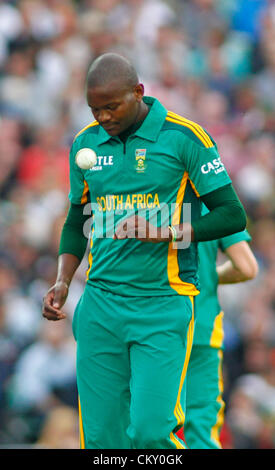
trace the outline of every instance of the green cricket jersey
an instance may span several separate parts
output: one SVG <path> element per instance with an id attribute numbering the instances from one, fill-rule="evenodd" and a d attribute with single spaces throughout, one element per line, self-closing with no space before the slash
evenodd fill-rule
<path id="1" fill-rule="evenodd" d="M 223 347 L 223 313 L 221 309 L 218 297 L 218 277 L 216 269 L 216 262 L 219 249 L 224 252 L 228 247 L 241 241 L 250 241 L 251 237 L 246 229 L 243 231 L 216 240 L 203 242 L 198 242 L 199 262 L 199 275 L 201 287 L 200 293 L 196 299 L 196 323 L 193 344 L 200 345 L 210 345 L 214 347 Z M 202 204 L 202 215 L 206 214 L 209 210 Z"/>
<path id="2" fill-rule="evenodd" d="M 200 197 L 231 182 L 218 153 L 216 144 L 201 126 L 180 116 L 166 110 L 156 98 L 144 97 L 144 101 L 151 109 L 139 128 L 123 143 L 118 136 L 111 136 L 95 121 L 78 133 L 73 142 L 70 154 L 70 201 L 75 204 L 85 204 L 91 202 L 94 217 L 87 280 L 89 284 L 126 296 L 185 295 L 195 295 L 199 293 L 198 262 L 197 243 L 192 243 L 184 249 L 179 244 L 167 243 L 145 243 L 136 239 L 114 240 L 112 236 L 117 223 L 123 218 L 137 213 L 146 218 L 155 226 L 175 225 L 188 220 L 189 212 L 191 206 L 191 222 L 200 217 L 201 207 Z M 75 163 L 76 153 L 82 148 L 92 148 L 97 154 L 97 163 L 91 170 L 81 170 Z"/>

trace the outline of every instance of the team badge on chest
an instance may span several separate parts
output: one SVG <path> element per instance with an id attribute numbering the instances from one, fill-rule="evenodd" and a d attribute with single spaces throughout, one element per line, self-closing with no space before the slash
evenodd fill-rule
<path id="1" fill-rule="evenodd" d="M 143 173 L 145 170 L 147 166 L 146 163 L 146 149 L 136 149 L 135 154 L 136 161 L 135 168 L 138 173 Z"/>

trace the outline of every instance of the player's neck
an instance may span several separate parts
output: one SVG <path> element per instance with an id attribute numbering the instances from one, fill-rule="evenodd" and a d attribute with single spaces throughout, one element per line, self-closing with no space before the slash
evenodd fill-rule
<path id="1" fill-rule="evenodd" d="M 141 101 L 139 108 L 134 124 L 140 121 L 143 121 L 146 117 L 149 111 L 149 106 L 143 101 Z"/>

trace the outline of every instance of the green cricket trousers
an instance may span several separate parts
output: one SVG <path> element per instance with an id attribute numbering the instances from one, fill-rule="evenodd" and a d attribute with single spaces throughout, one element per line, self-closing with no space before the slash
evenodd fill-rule
<path id="1" fill-rule="evenodd" d="M 79 398 L 80 438 L 80 447 L 88 449 L 181 449 L 186 446 L 176 435 L 177 430 L 182 427 L 185 419 L 185 378 L 193 340 L 194 320 L 193 297 L 177 295 L 154 297 L 125 297 L 87 285 L 76 309 L 73 320 L 73 331 L 77 344 L 77 382 Z"/>
<path id="2" fill-rule="evenodd" d="M 189 362 L 186 380 L 186 416 L 184 430 L 185 439 L 188 447 L 192 449 L 220 449 L 221 445 L 219 437 L 224 420 L 224 415 L 223 386 L 222 367 L 223 353 L 222 349 L 209 346 L 201 346 L 193 344 L 191 355 Z"/>

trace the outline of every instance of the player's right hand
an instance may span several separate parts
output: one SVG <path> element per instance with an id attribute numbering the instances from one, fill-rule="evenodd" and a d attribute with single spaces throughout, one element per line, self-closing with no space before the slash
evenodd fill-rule
<path id="1" fill-rule="evenodd" d="M 66 318 L 66 314 L 63 313 L 60 309 L 64 304 L 66 300 L 68 293 L 68 285 L 64 282 L 58 282 L 52 287 L 51 287 L 43 299 L 42 316 L 49 320 L 56 321 Z"/>

